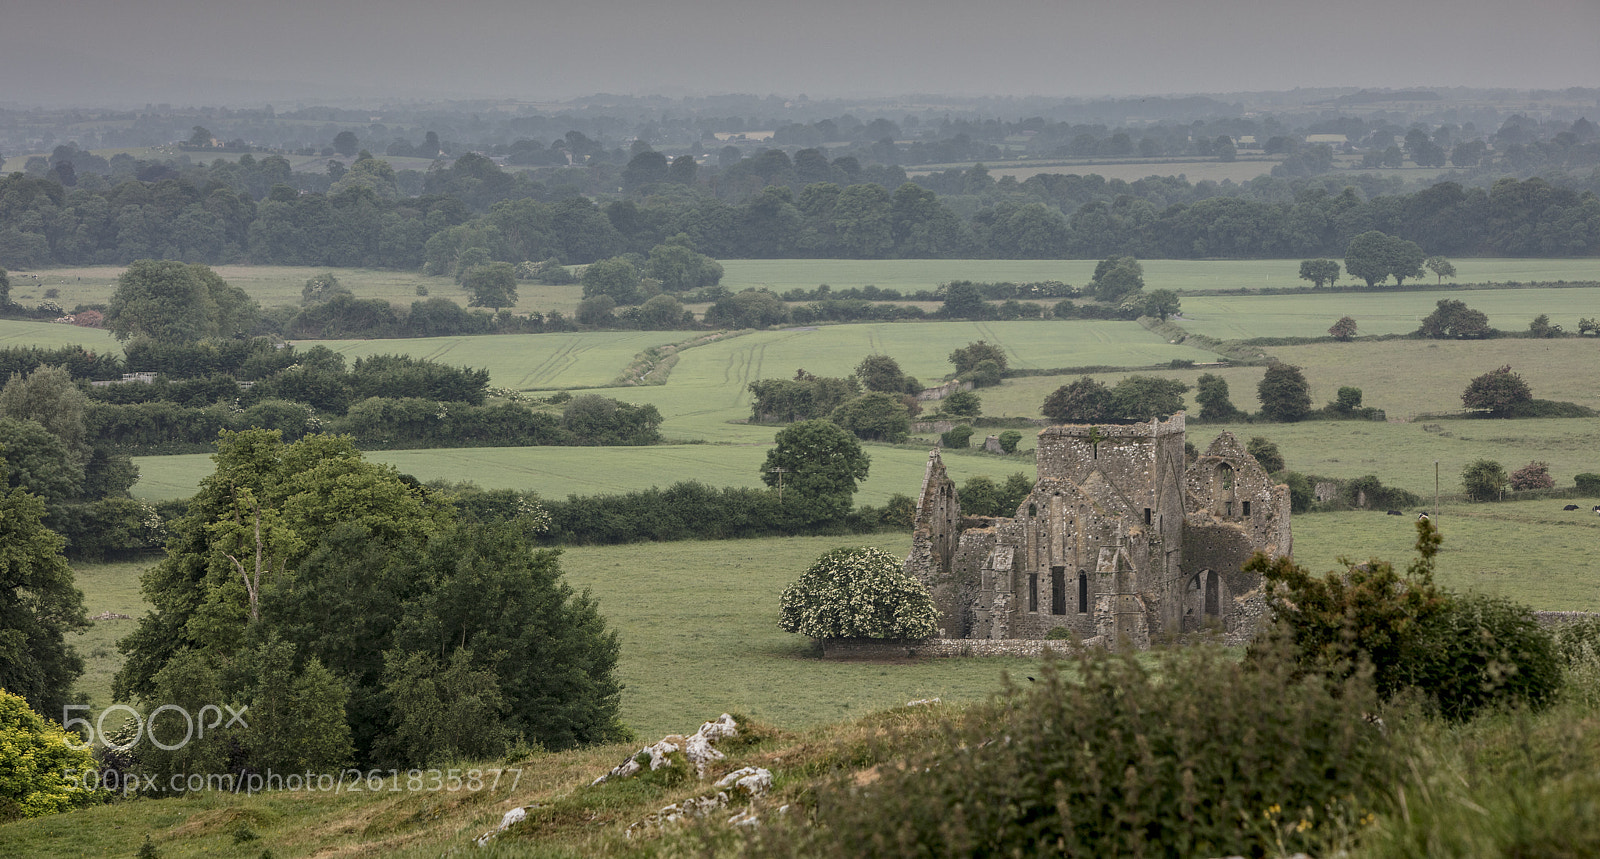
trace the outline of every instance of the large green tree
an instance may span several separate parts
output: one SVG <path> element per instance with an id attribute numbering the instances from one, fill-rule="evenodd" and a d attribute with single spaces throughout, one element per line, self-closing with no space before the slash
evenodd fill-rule
<path id="1" fill-rule="evenodd" d="M 81 594 L 74 584 L 72 571 L 62 553 L 65 540 L 42 525 L 45 502 L 22 489 L 7 485 L 7 465 L 0 459 L 0 688 L 23 697 L 32 709 L 52 719 L 62 720 L 72 683 L 83 671 L 83 661 L 65 641 L 65 634 L 88 626 Z"/>
<path id="2" fill-rule="evenodd" d="M 1318 288 L 1335 283 L 1340 278 L 1341 270 L 1339 261 L 1328 259 L 1308 259 L 1301 262 L 1299 272 L 1299 278 L 1311 281 L 1314 287 Z"/>
<path id="3" fill-rule="evenodd" d="M 856 436 L 829 420 L 815 419 L 792 424 L 776 433 L 774 447 L 768 452 L 761 469 L 761 479 L 770 487 L 782 487 L 785 507 L 796 512 L 797 518 L 803 522 L 818 522 L 840 519 L 852 509 L 852 500 L 858 484 L 868 476 L 870 460 Z"/>
<path id="4" fill-rule="evenodd" d="M 462 277 L 462 287 L 470 293 L 469 306 L 491 308 L 495 310 L 515 305 L 517 298 L 515 268 L 508 262 L 494 262 L 486 265 L 475 266 L 467 270 Z"/>
<path id="5" fill-rule="evenodd" d="M 954 365 L 957 376 L 970 373 L 985 361 L 993 361 L 1002 372 L 1007 368 L 1007 357 L 1004 349 L 981 340 L 952 351 L 947 359 Z"/>
<path id="6" fill-rule="evenodd" d="M 1117 420 L 1128 422 L 1148 421 L 1154 418 L 1169 416 L 1184 409 L 1183 394 L 1189 390 L 1189 386 L 1176 380 L 1144 375 L 1131 375 L 1119 381 L 1110 391 L 1112 416 Z"/>
<path id="7" fill-rule="evenodd" d="M 1104 259 L 1097 266 L 1089 286 L 1098 300 L 1111 304 L 1117 304 L 1143 289 L 1145 285 L 1142 266 L 1136 257 L 1128 256 L 1118 256 Z"/>
<path id="8" fill-rule="evenodd" d="M 855 376 L 866 390 L 897 394 L 916 394 L 922 388 L 915 378 L 904 373 L 895 359 L 887 355 L 868 355 L 862 359 L 855 369 Z"/>
<path id="9" fill-rule="evenodd" d="M 1204 373 L 1196 381 L 1196 400 L 1200 407 L 1199 417 L 1201 421 L 1214 422 L 1234 420 L 1241 416 L 1241 412 L 1231 401 L 1228 383 L 1223 377 L 1210 373 Z"/>
<path id="10" fill-rule="evenodd" d="M 1304 419 L 1311 411 L 1310 387 L 1299 367 L 1282 363 L 1274 363 L 1268 367 L 1258 387 L 1258 399 L 1261 404 L 1261 415 L 1268 420 L 1282 422 L 1294 422 Z"/>
<path id="11" fill-rule="evenodd" d="M 1372 230 L 1353 237 L 1346 248 L 1345 267 L 1350 276 L 1364 280 L 1369 288 L 1392 276 L 1400 286 L 1406 278 L 1421 277 L 1426 256 L 1417 243 Z"/>
<path id="12" fill-rule="evenodd" d="M 429 758 L 416 744 L 386 744 L 382 739 L 407 723 L 391 693 L 410 681 L 396 674 L 397 665 L 433 666 L 467 649 L 472 670 L 488 673 L 507 706 L 482 729 L 558 747 L 617 739 L 622 732 L 616 720 L 615 645 L 591 603 L 563 588 L 554 555 L 536 555 L 523 540 L 478 526 L 459 525 L 447 496 L 422 491 L 391 468 L 366 461 L 346 437 L 313 436 L 285 445 L 275 431 L 225 433 L 214 458 L 216 466 L 174 528 L 166 557 L 144 575 L 144 592 L 154 608 L 119 646 L 128 657 L 113 686 L 117 696 L 150 702 L 171 691 L 174 670 L 201 680 L 211 676 L 225 699 L 253 703 L 265 695 L 303 707 L 300 718 L 323 722 L 312 738 L 336 758 L 339 727 L 348 731 L 359 761 L 404 764 Z M 326 685 L 324 667 L 349 694 L 335 725 L 327 709 L 302 691 Z M 295 717 L 284 715 L 279 739 L 242 737 L 243 746 L 285 752 Z M 272 648 L 279 639 L 293 649 Z"/>
<path id="13" fill-rule="evenodd" d="M 687 235 L 678 234 L 651 249 L 643 269 L 643 275 L 659 281 L 663 290 L 670 292 L 681 292 L 716 285 L 723 276 L 723 266 L 711 257 L 697 252 Z"/>
<path id="14" fill-rule="evenodd" d="M 241 290 L 228 284 L 207 266 L 168 260 L 146 260 L 134 261 L 121 276 L 105 316 L 107 326 L 119 340 L 144 337 L 167 342 L 188 342 L 217 337 L 229 338 L 247 336 L 254 327 L 258 309 L 254 301 Z"/>
<path id="15" fill-rule="evenodd" d="M 1435 310 L 1423 319 L 1417 333 L 1424 337 L 1439 339 L 1479 339 L 1491 336 L 1494 332 L 1485 313 L 1467 306 L 1464 302 L 1454 299 L 1443 299 L 1437 302 Z"/>
<path id="16" fill-rule="evenodd" d="M 585 268 L 580 278 L 583 288 L 583 298 L 590 298 L 599 295 L 608 295 L 620 306 L 639 304 L 643 297 L 640 290 L 640 273 L 631 261 L 620 258 L 611 258 L 592 263 Z"/>
<path id="17" fill-rule="evenodd" d="M 842 403 L 829 415 L 831 420 L 862 439 L 898 443 L 905 441 L 909 435 L 910 414 L 903 400 L 897 395 L 881 392 L 869 392 L 861 396 Z"/>
<path id="18" fill-rule="evenodd" d="M 1512 371 L 1510 365 L 1506 365 L 1474 378 L 1463 392 L 1461 397 L 1464 408 L 1482 410 L 1495 417 L 1505 417 L 1515 413 L 1518 407 L 1529 402 L 1533 399 L 1530 387 L 1521 375 Z"/>
<path id="19" fill-rule="evenodd" d="M 1047 396 L 1040 410 L 1046 417 L 1058 423 L 1093 423 L 1111 419 L 1113 413 L 1111 391 L 1102 383 L 1088 376 L 1084 376 L 1077 380 L 1062 386 Z"/>

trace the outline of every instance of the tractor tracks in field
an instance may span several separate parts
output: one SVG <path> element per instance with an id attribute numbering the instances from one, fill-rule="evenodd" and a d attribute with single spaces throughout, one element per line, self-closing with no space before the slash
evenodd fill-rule
<path id="1" fill-rule="evenodd" d="M 652 347 L 636 354 L 631 362 L 610 385 L 617 387 L 640 386 L 653 386 L 666 384 L 682 353 L 690 349 L 712 344 L 747 334 L 749 330 L 713 332 L 675 343 Z M 725 381 L 730 381 L 734 360 L 743 350 L 730 350 L 729 366 L 724 369 Z"/>

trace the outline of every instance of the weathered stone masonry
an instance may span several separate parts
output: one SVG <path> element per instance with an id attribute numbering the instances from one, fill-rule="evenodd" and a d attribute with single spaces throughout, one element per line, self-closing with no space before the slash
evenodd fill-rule
<path id="1" fill-rule="evenodd" d="M 941 637 L 956 639 L 1042 639 L 1054 628 L 1067 627 L 1078 637 L 1146 646 L 1153 635 L 1213 628 L 1236 633 L 1263 615 L 1258 580 L 1239 569 L 1257 549 L 1275 557 L 1292 553 L 1288 489 L 1274 482 L 1231 434 L 1222 433 L 1193 464 L 1186 463 L 1184 414 L 1130 426 L 1054 426 L 1039 432 L 1036 486 L 1011 517 L 962 517 L 954 482 L 948 476 L 937 450 L 930 453 L 906 568 L 930 587 L 941 615 Z"/>

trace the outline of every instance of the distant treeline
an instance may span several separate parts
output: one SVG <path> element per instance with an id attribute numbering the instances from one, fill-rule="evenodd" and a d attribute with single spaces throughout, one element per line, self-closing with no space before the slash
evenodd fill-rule
<path id="1" fill-rule="evenodd" d="M 538 406 L 516 401 L 490 401 L 486 370 L 457 368 L 405 356 L 382 355 L 358 359 L 347 369 L 344 356 L 320 346 L 305 351 L 260 340 L 175 344 L 135 341 L 127 346 L 124 360 L 78 348 L 0 348 L 0 373 L 6 378 L 48 366 L 65 367 L 90 398 L 84 421 L 90 443 L 115 453 L 137 455 L 210 452 L 220 430 L 277 429 L 290 441 L 311 433 L 349 434 L 363 449 L 408 449 L 441 447 L 575 445 L 645 445 L 659 442 L 660 414 L 653 405 L 633 405 L 594 395 L 558 394 Z M 121 381 L 124 373 L 150 374 L 153 380 Z"/>
<path id="2" fill-rule="evenodd" d="M 1131 182 L 1054 173 L 995 183 L 980 166 L 961 172 L 971 183 L 958 198 L 932 190 L 949 184 L 948 176 L 912 181 L 840 169 L 838 179 L 791 187 L 780 171 L 759 180 L 749 195 L 732 203 L 713 194 L 688 172 L 639 175 L 627 198 L 602 203 L 503 169 L 484 156 L 470 154 L 429 173 L 424 194 L 405 197 L 385 161 L 359 159 L 328 192 L 302 192 L 289 185 L 288 161 L 276 157 L 151 174 L 151 178 L 61 184 L 60 178 L 15 173 L 0 179 L 0 260 L 8 267 L 125 263 L 150 257 L 200 262 L 449 270 L 462 258 L 583 264 L 627 253 L 643 254 L 679 233 L 714 258 L 1102 258 L 1124 254 L 1150 259 L 1341 257 L 1352 237 L 1373 229 L 1416 242 L 1428 253 L 1455 256 L 1567 257 L 1600 254 L 1600 170 L 1588 176 L 1500 180 L 1487 190 L 1446 181 L 1416 193 L 1382 193 L 1383 181 L 1334 176 L 1233 185 L 1155 178 Z"/>

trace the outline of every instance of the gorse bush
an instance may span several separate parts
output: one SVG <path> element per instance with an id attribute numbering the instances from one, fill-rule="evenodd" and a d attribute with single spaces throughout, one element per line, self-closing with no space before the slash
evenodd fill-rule
<path id="1" fill-rule="evenodd" d="M 754 855 L 847 855 L 872 857 L 1281 855 L 1324 847 L 1355 826 L 1399 764 L 1383 732 L 1362 717 L 1378 706 L 1369 675 L 1358 674 L 1341 680 L 1293 675 L 1292 661 L 1284 658 L 1246 666 L 1212 648 L 1162 653 L 1152 664 L 1132 655 L 1083 654 L 1071 664 L 1076 681 L 1049 663 L 1035 685 L 1009 688 L 1000 699 L 951 722 L 945 740 L 904 763 L 840 778 L 816 790 L 815 825 L 788 822 L 752 844 Z"/>
<path id="2" fill-rule="evenodd" d="M 77 737 L 68 734 L 62 728 L 31 710 L 23 698 L 0 689 L 0 824 L 18 818 L 42 816 L 92 804 L 106 798 L 100 793 L 88 790 L 70 776 L 73 772 L 82 773 L 95 770 L 94 758 Z"/>
<path id="3" fill-rule="evenodd" d="M 1554 644 L 1526 607 L 1479 595 L 1453 595 L 1433 583 L 1434 559 L 1442 540 L 1428 519 L 1417 521 L 1417 557 L 1402 576 L 1389 562 L 1375 559 L 1318 577 L 1286 558 L 1272 560 L 1258 553 L 1244 568 L 1261 574 L 1275 620 L 1273 634 L 1252 645 L 1247 656 L 1253 664 L 1277 658 L 1271 641 L 1281 638 L 1293 643 L 1293 658 L 1303 671 L 1338 679 L 1350 676 L 1370 666 L 1379 695 L 1386 699 L 1411 689 L 1423 696 L 1429 709 L 1451 720 L 1464 720 L 1491 706 L 1519 703 L 1537 707 L 1547 704 L 1561 687 L 1560 664 Z"/>
<path id="4" fill-rule="evenodd" d="M 877 548 L 840 549 L 825 553 L 793 584 L 784 590 L 780 602 L 780 628 L 815 638 L 856 638 L 923 639 L 935 634 L 938 616 L 926 586 L 902 569 L 901 558 Z"/>

